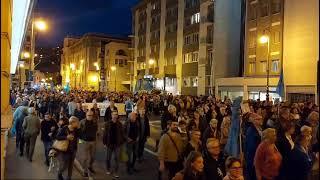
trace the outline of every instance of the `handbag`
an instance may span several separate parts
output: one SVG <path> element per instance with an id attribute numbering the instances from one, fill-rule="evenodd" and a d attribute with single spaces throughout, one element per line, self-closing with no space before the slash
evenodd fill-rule
<path id="1" fill-rule="evenodd" d="M 68 148 L 69 144 L 69 140 L 67 139 L 65 140 L 55 140 L 52 146 L 52 148 L 56 149 L 57 150 L 62 152 L 66 152 Z M 67 130 L 67 135 L 69 134 Z"/>
<path id="2" fill-rule="evenodd" d="M 69 140 L 55 140 L 52 146 L 53 148 L 59 151 L 66 152 L 68 148 L 69 142 Z"/>

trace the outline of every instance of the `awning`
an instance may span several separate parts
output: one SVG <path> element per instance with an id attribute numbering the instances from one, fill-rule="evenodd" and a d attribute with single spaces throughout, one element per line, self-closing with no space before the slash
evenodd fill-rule
<path id="1" fill-rule="evenodd" d="M 35 1 L 33 0 L 13 0 L 12 22 L 12 29 L 11 50 L 11 62 L 10 73 L 13 74 L 15 73 L 21 50 L 25 35 L 28 25 L 29 21 L 31 18 L 31 14 L 34 7 Z"/>
<path id="2" fill-rule="evenodd" d="M 286 93 L 294 93 L 309 94 L 315 94 L 316 92 L 316 85 L 314 86 L 287 86 L 286 91 Z"/>

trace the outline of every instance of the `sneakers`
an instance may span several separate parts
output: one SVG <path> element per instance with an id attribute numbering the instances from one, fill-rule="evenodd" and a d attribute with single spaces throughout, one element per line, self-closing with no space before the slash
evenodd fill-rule
<path id="1" fill-rule="evenodd" d="M 119 175 L 118 174 L 114 174 L 113 177 L 115 178 L 119 178 Z"/>
<path id="2" fill-rule="evenodd" d="M 107 171 L 106 173 L 107 175 L 111 175 L 111 171 Z"/>

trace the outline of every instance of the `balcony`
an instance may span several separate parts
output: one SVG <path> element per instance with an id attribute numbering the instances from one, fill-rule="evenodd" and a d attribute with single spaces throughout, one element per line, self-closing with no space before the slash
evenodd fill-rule
<path id="1" fill-rule="evenodd" d="M 149 68 L 149 74 L 159 74 L 159 67 L 154 67 L 156 68 Z"/>
<path id="2" fill-rule="evenodd" d="M 176 74 L 176 65 L 166 65 L 168 66 L 164 66 L 164 72 L 165 74 L 174 75 Z"/>

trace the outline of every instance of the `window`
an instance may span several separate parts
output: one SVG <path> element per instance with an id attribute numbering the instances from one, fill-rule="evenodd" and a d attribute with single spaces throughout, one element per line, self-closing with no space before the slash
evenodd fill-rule
<path id="1" fill-rule="evenodd" d="M 256 32 L 252 32 L 251 34 L 250 32 L 249 39 L 249 48 L 255 48 L 256 46 L 257 39 Z"/>
<path id="2" fill-rule="evenodd" d="M 187 45 L 191 44 L 191 37 L 189 36 L 185 36 L 185 40 L 184 38 L 185 42 L 184 44 Z"/>
<path id="3" fill-rule="evenodd" d="M 190 78 L 188 77 L 184 77 L 183 79 L 183 83 L 184 87 L 190 87 L 191 85 Z"/>
<path id="4" fill-rule="evenodd" d="M 119 62 L 119 60 L 117 59 L 115 59 L 115 64 L 118 64 Z"/>
<path id="5" fill-rule="evenodd" d="M 274 59 L 276 60 L 272 60 L 272 72 L 276 72 L 275 73 L 279 72 L 279 68 L 280 70 L 279 65 L 279 59 Z"/>
<path id="6" fill-rule="evenodd" d="M 256 3 L 254 4 L 250 4 L 249 7 L 249 13 L 248 11 L 249 16 L 249 20 L 255 20 L 257 17 L 257 4 Z"/>
<path id="7" fill-rule="evenodd" d="M 281 9 L 281 4 L 280 0 L 272 0 L 272 13 L 275 14 L 280 13 Z"/>
<path id="8" fill-rule="evenodd" d="M 198 62 L 198 52 L 193 52 L 192 55 L 192 62 Z"/>
<path id="9" fill-rule="evenodd" d="M 273 34 L 273 43 L 275 44 L 280 43 L 280 32 L 278 31 L 274 31 Z"/>
<path id="10" fill-rule="evenodd" d="M 119 59 L 119 66 L 122 67 L 123 67 L 124 62 L 123 59 Z"/>
<path id="11" fill-rule="evenodd" d="M 172 48 L 176 48 L 176 41 L 170 41 L 166 43 L 166 48 L 168 49 Z"/>
<path id="12" fill-rule="evenodd" d="M 211 87 L 211 83 L 212 85 L 211 80 L 211 76 L 206 76 L 206 85 L 207 87 Z"/>
<path id="13" fill-rule="evenodd" d="M 144 62 L 138 62 L 138 68 L 139 70 L 144 69 L 145 69 L 146 63 Z"/>
<path id="14" fill-rule="evenodd" d="M 151 5 L 152 9 L 152 10 L 156 10 L 156 4 L 154 3 Z"/>
<path id="15" fill-rule="evenodd" d="M 117 51 L 116 54 L 116 55 L 127 56 L 127 55 L 124 50 L 121 49 Z"/>
<path id="16" fill-rule="evenodd" d="M 198 77 L 191 77 L 191 83 L 192 87 L 197 87 L 198 85 Z"/>
<path id="17" fill-rule="evenodd" d="M 176 63 L 176 56 L 170 56 L 172 57 L 167 57 L 166 60 L 166 65 L 175 65 Z"/>
<path id="18" fill-rule="evenodd" d="M 195 24 L 200 22 L 200 13 L 197 13 L 191 16 L 191 24 Z"/>
<path id="19" fill-rule="evenodd" d="M 255 73 L 255 71 L 256 67 L 255 69 L 256 63 L 254 62 L 250 62 L 249 65 L 249 74 L 251 74 Z"/>
<path id="20" fill-rule="evenodd" d="M 265 17 L 269 15 L 269 6 L 268 2 L 264 1 L 262 1 L 261 4 L 260 9 L 260 14 L 261 12 L 260 16 L 262 17 Z"/>
<path id="21" fill-rule="evenodd" d="M 266 71 L 267 73 L 267 61 L 261 61 L 261 72 L 265 73 Z"/>
<path id="22" fill-rule="evenodd" d="M 199 5 L 199 0 L 185 0 L 185 7 L 186 9 L 195 7 L 195 6 Z"/>
<path id="23" fill-rule="evenodd" d="M 126 65 L 128 65 L 128 60 L 125 60 L 124 63 Z"/>
<path id="24" fill-rule="evenodd" d="M 200 34 L 197 33 L 193 34 L 193 38 L 192 43 L 198 43 L 199 41 L 199 35 Z"/>
<path id="25" fill-rule="evenodd" d="M 210 52 L 209 50 L 207 56 L 208 60 L 208 64 L 211 66 L 213 63 L 213 53 L 210 49 Z"/>

